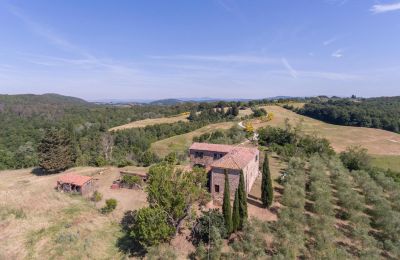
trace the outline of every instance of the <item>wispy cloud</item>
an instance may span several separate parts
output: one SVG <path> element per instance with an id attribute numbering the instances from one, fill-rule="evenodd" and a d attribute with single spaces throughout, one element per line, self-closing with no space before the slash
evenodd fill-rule
<path id="1" fill-rule="evenodd" d="M 323 45 L 326 46 L 327 46 L 335 42 L 337 39 L 336 37 L 333 37 L 323 42 Z"/>
<path id="2" fill-rule="evenodd" d="M 398 3 L 386 4 L 377 4 L 372 6 L 370 10 L 372 13 L 376 14 L 383 13 L 400 10 L 400 2 L 396 2 Z"/>
<path id="3" fill-rule="evenodd" d="M 215 0 L 218 5 L 227 12 L 231 14 L 237 18 L 242 21 L 245 21 L 245 18 L 243 14 L 235 1 L 236 0 Z"/>
<path id="4" fill-rule="evenodd" d="M 281 60 L 288 73 L 294 78 L 297 78 L 298 73 L 297 72 L 289 63 L 286 58 L 282 58 Z"/>
<path id="5" fill-rule="evenodd" d="M 54 57 L 50 56 L 26 54 L 22 54 L 25 58 L 25 60 L 33 64 L 45 66 L 53 66 L 74 65 L 82 69 L 100 69 L 105 70 L 110 73 L 128 75 L 132 76 L 133 74 L 139 72 L 131 66 L 121 62 L 115 61 L 111 59 L 106 59 L 97 57 L 79 46 L 69 41 L 55 32 L 55 31 L 39 23 L 30 17 L 18 7 L 11 5 L 7 6 L 8 11 L 24 23 L 29 30 L 34 34 L 39 36 L 46 40 L 50 44 L 74 56 L 74 58 Z"/>
<path id="6" fill-rule="evenodd" d="M 333 4 L 341 6 L 346 4 L 349 0 L 325 0 L 326 3 Z"/>
<path id="7" fill-rule="evenodd" d="M 335 58 L 341 58 L 345 55 L 343 55 L 343 50 L 341 49 L 336 50 L 335 52 L 333 52 L 331 56 Z"/>
<path id="8" fill-rule="evenodd" d="M 32 19 L 27 15 L 18 7 L 12 5 L 8 5 L 7 8 L 9 12 L 22 21 L 31 32 L 47 40 L 49 43 L 62 49 L 62 50 L 77 54 L 84 56 L 88 58 L 94 58 L 90 54 L 65 39 L 57 34 L 49 28 L 40 24 Z"/>
<path id="9" fill-rule="evenodd" d="M 264 64 L 276 64 L 280 62 L 279 59 L 264 56 L 248 55 L 235 54 L 231 55 L 184 55 L 162 56 L 149 56 L 153 59 L 176 60 L 187 60 L 207 62 L 235 63 Z"/>

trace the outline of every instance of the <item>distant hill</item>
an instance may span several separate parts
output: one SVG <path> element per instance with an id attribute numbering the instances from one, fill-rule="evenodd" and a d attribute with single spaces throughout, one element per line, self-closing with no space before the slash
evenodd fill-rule
<path id="1" fill-rule="evenodd" d="M 90 107 L 95 105 L 82 99 L 73 97 L 56 94 L 45 94 L 41 95 L 27 94 L 23 94 L 21 95 L 0 95 L 0 113 L 16 114 L 20 116 L 28 117 L 36 114 L 49 113 L 61 113 L 65 109 L 79 106 L 80 107 Z"/>
<path id="2" fill-rule="evenodd" d="M 4 104 L 16 104 L 14 103 L 23 104 L 30 104 L 39 103 L 49 104 L 72 105 L 90 105 L 90 103 L 82 99 L 74 97 L 69 96 L 65 96 L 57 94 L 50 93 L 48 94 L 38 95 L 32 94 L 10 95 L 0 95 L 0 102 Z"/>
<path id="3" fill-rule="evenodd" d="M 158 100 L 150 102 L 149 104 L 154 105 L 174 105 L 184 103 L 185 101 L 178 99 L 161 99 L 163 100 Z"/>

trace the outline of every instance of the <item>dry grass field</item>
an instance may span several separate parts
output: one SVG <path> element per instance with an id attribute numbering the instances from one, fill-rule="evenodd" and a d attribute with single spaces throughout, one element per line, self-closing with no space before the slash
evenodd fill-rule
<path id="1" fill-rule="evenodd" d="M 133 128 L 142 128 L 147 126 L 160 124 L 169 123 L 175 123 L 180 121 L 184 122 L 188 122 L 188 118 L 187 120 L 188 115 L 182 114 L 176 116 L 157 118 L 140 120 L 119 126 L 114 127 L 109 129 L 109 131 L 116 131 L 128 129 Z M 248 109 L 239 110 L 239 116 L 237 117 L 241 118 L 252 114 L 252 110 L 250 108 L 246 108 Z M 229 109 L 227 108 L 224 110 L 226 111 Z"/>
<path id="2" fill-rule="evenodd" d="M 184 134 L 175 136 L 162 140 L 155 142 L 151 145 L 151 150 L 157 154 L 158 156 L 163 157 L 167 155 L 171 152 L 181 153 L 187 150 L 192 143 L 193 137 L 198 136 L 205 133 L 214 131 L 218 129 L 223 130 L 229 129 L 238 122 L 224 122 L 222 123 L 211 124 L 191 132 Z"/>
<path id="3" fill-rule="evenodd" d="M 185 114 L 180 114 L 180 115 L 168 117 L 156 118 L 151 119 L 147 119 L 136 121 L 130 123 L 115 127 L 109 129 L 109 131 L 116 131 L 128 129 L 133 128 L 141 128 L 152 125 L 168 123 L 175 123 L 181 121 L 186 122 L 188 121 L 187 117 L 189 116 Z"/>
<path id="4" fill-rule="evenodd" d="M 103 195 L 103 200 L 96 204 L 78 195 L 74 195 L 58 192 L 54 189 L 56 181 L 60 174 L 43 176 L 36 176 L 28 170 L 4 171 L 0 172 L 0 259 L 122 259 L 126 256 L 119 251 L 117 244 L 118 238 L 122 235 L 118 224 L 125 210 L 141 208 L 146 205 L 146 194 L 140 190 L 131 190 L 125 189 L 111 190 L 110 185 L 119 175 L 118 169 L 114 168 L 103 169 L 86 167 L 72 169 L 67 171 L 92 176 L 96 179 L 97 188 Z M 113 198 L 118 200 L 117 210 L 108 215 L 102 215 L 98 209 L 104 205 L 104 199 Z"/>
<path id="5" fill-rule="evenodd" d="M 328 139 L 331 143 L 334 149 L 338 152 L 345 150 L 348 146 L 359 145 L 368 149 L 369 153 L 373 155 L 400 155 L 400 135 L 395 133 L 383 130 L 370 128 L 356 127 L 342 126 L 329 124 L 324 122 L 300 115 L 279 106 L 265 106 L 264 108 L 269 112 L 274 113 L 274 119 L 269 122 L 263 122 L 260 120 L 254 120 L 252 121 L 255 128 L 259 128 L 268 125 L 282 127 L 284 127 L 286 118 L 288 118 L 290 123 L 294 126 L 300 123 L 302 131 L 308 134 L 313 134 Z"/>

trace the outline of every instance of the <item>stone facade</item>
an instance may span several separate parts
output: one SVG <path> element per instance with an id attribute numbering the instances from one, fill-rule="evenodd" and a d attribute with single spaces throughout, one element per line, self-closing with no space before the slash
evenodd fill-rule
<path id="1" fill-rule="evenodd" d="M 233 199 L 240 180 L 240 171 L 243 171 L 244 178 L 245 182 L 246 192 L 249 193 L 255 181 L 259 174 L 259 151 L 255 148 L 249 148 L 234 146 L 224 145 L 206 144 L 194 143 L 189 150 L 189 154 L 191 166 L 200 165 L 206 168 L 206 169 L 210 174 L 210 192 L 215 202 L 218 204 L 222 203 L 225 180 L 225 172 L 227 170 L 230 187 L 230 191 L 231 199 Z"/>

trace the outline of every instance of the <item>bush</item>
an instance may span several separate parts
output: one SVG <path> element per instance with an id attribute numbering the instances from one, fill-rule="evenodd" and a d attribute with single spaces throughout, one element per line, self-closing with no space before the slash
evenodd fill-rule
<path id="1" fill-rule="evenodd" d="M 166 242 L 171 236 L 176 229 L 167 222 L 167 216 L 166 212 L 162 209 L 158 207 L 152 208 L 143 208 L 137 211 L 132 215 L 134 219 L 133 221 L 133 225 L 131 228 L 131 236 L 144 247 L 147 248 L 158 245 L 162 242 Z"/>
<path id="2" fill-rule="evenodd" d="M 203 216 L 197 219 L 197 222 L 194 227 L 192 231 L 192 235 L 194 239 L 194 244 L 199 244 L 200 242 L 207 243 L 208 243 L 210 233 L 210 226 L 211 226 L 215 227 L 222 238 L 227 238 L 228 234 L 227 230 L 226 229 L 223 215 L 216 209 L 214 209 L 207 212 L 203 212 Z"/>
<path id="3" fill-rule="evenodd" d="M 131 187 L 136 184 L 140 184 L 142 180 L 141 179 L 140 177 L 133 175 L 124 175 L 122 178 L 122 183 L 128 185 L 130 187 Z"/>
<path id="4" fill-rule="evenodd" d="M 252 108 L 254 118 L 255 117 L 261 117 L 267 115 L 267 111 L 263 108 Z"/>
<path id="5" fill-rule="evenodd" d="M 367 149 L 363 148 L 359 146 L 354 146 L 352 147 L 348 147 L 345 151 L 340 154 L 340 158 L 345 166 L 351 171 L 356 170 L 364 170 L 368 168 L 369 168 L 370 161 L 371 159 L 367 153 Z"/>
<path id="6" fill-rule="evenodd" d="M 102 213 L 105 214 L 112 212 L 117 206 L 117 200 L 112 198 L 106 200 L 106 204 L 101 210 Z"/>
<path id="7" fill-rule="evenodd" d="M 95 192 L 94 190 L 94 192 L 91 199 L 92 201 L 97 202 L 101 201 L 103 196 L 101 193 L 96 190 Z"/>

